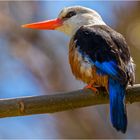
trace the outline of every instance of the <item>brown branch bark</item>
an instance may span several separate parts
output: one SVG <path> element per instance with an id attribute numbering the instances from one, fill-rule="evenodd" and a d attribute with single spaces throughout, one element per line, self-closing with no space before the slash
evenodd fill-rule
<path id="1" fill-rule="evenodd" d="M 100 89 L 98 95 L 97 93 L 93 93 L 93 91 L 86 89 L 82 89 L 84 90 L 70 91 L 72 92 L 63 93 L 52 95 L 34 96 L 30 97 L 26 97 L 9 99 L 0 99 L 0 118 L 18 116 L 22 116 L 36 114 L 53 113 L 61 111 L 64 111 L 77 108 L 95 105 L 105 104 L 109 103 L 109 101 L 108 94 L 104 91 Z M 136 102 L 140 102 L 140 84 L 137 84 L 132 87 L 129 86 L 127 90 L 126 99 L 127 104 L 129 102 L 131 103 Z"/>

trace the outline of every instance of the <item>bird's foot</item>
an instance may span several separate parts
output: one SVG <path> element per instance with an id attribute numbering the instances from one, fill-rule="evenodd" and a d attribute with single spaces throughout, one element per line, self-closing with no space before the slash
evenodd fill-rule
<path id="1" fill-rule="evenodd" d="M 94 85 L 89 84 L 83 88 L 86 89 L 91 89 L 94 93 L 98 93 L 98 89 L 94 87 L 92 86 Z"/>

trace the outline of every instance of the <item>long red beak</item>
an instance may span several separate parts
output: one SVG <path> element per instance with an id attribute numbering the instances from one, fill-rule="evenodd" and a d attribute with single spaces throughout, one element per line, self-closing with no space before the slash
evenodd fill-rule
<path id="1" fill-rule="evenodd" d="M 22 25 L 23 28 L 30 28 L 34 29 L 47 30 L 54 30 L 58 27 L 62 26 L 63 23 L 61 19 L 57 18 L 56 19 L 50 20 L 39 22 L 28 24 Z"/>

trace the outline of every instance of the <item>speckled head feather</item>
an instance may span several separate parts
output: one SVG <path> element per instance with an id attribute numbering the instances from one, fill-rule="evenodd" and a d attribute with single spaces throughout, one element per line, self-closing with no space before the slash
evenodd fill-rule
<path id="1" fill-rule="evenodd" d="M 72 11 L 76 12 L 76 14 L 80 14 L 85 13 L 93 14 L 93 15 L 101 18 L 101 17 L 95 10 L 88 8 L 80 6 L 74 6 L 70 7 L 66 7 L 62 10 L 61 11 L 58 17 L 65 17 L 67 13 L 71 12 Z"/>
<path id="2" fill-rule="evenodd" d="M 63 25 L 60 27 L 59 27 L 55 29 L 65 33 L 66 34 L 70 36 L 74 35 L 74 34 L 81 26 L 90 25 L 90 24 L 95 25 L 105 25 L 105 24 L 101 17 L 96 11 L 89 8 L 84 7 L 80 6 L 75 6 L 71 7 L 67 7 L 62 10 L 58 16 L 58 18 L 59 18 L 63 21 Z"/>

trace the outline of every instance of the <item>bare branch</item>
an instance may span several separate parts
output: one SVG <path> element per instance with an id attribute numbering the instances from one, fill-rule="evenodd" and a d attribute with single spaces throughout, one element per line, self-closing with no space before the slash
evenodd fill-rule
<path id="1" fill-rule="evenodd" d="M 93 91 L 86 89 L 82 89 L 84 90 L 79 90 L 70 92 L 57 94 L 53 95 L 49 95 L 37 96 L 27 97 L 8 99 L 0 99 L 0 118 L 18 116 L 22 116 L 36 114 L 52 113 L 62 111 L 83 107 L 94 105 L 106 104 L 110 102 L 109 101 L 108 94 L 104 91 L 100 89 L 99 88 L 99 93 L 93 93 Z M 131 102 L 129 103 L 136 102 L 140 102 L 140 84 L 137 84 L 132 87 L 129 86 L 127 90 L 126 98 L 126 102 Z"/>

